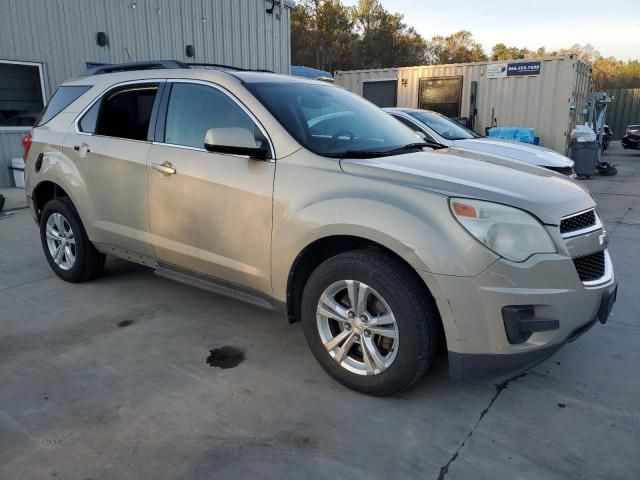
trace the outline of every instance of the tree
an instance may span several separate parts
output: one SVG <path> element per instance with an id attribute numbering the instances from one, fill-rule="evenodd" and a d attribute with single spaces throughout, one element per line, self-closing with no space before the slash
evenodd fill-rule
<path id="1" fill-rule="evenodd" d="M 594 48 L 591 44 L 587 44 L 583 46 L 579 44 L 574 44 L 573 46 L 567 49 L 561 49 L 554 53 L 554 55 L 560 55 L 560 56 L 573 54 L 578 56 L 584 61 L 593 65 L 598 58 L 602 58 L 600 52 Z"/>
<path id="2" fill-rule="evenodd" d="M 426 41 L 414 28 L 407 25 L 402 15 L 391 13 L 384 8 L 379 0 L 359 0 L 354 7 L 346 7 L 338 0 L 300 0 L 291 12 L 292 64 L 310 66 L 324 70 L 340 70 L 396 67 L 427 64 L 443 64 L 485 61 L 489 59 L 479 43 L 475 41 L 471 32 L 464 30 L 445 36 L 437 35 Z M 569 48 L 548 52 L 544 46 L 534 50 L 498 43 L 492 48 L 490 57 L 491 61 L 500 61 L 574 54 L 592 65 L 592 88 L 596 90 L 640 87 L 640 62 L 636 60 L 623 61 L 610 57 L 602 57 L 599 51 L 590 44 L 583 45 L 575 44 Z"/>
<path id="3" fill-rule="evenodd" d="M 618 88 L 640 88 L 640 62 L 636 60 L 630 60 L 626 62 L 610 57 L 601 57 L 596 59 L 593 65 L 592 76 L 592 89 L 596 91 L 600 91 Z"/>
<path id="4" fill-rule="evenodd" d="M 537 50 L 543 54 L 541 55 L 526 48 L 508 47 L 503 43 L 499 43 L 493 46 L 491 56 L 491 60 L 495 61 L 516 59 L 533 58 L 537 56 L 544 56 L 544 46 Z"/>
<path id="5" fill-rule="evenodd" d="M 388 13 L 378 0 L 361 0 L 352 8 L 343 6 L 339 0 L 303 0 L 294 7 L 291 16 L 292 62 L 325 70 L 403 66 L 425 63 L 426 42 L 416 31 L 405 24 L 401 15 Z"/>
<path id="6" fill-rule="evenodd" d="M 483 61 L 489 60 L 487 56 L 483 50 L 481 45 L 474 40 L 470 31 L 462 30 L 445 37 L 438 35 L 433 37 L 427 44 L 427 56 L 429 63 L 438 64 L 463 63 Z"/>
<path id="7" fill-rule="evenodd" d="M 341 68 L 349 63 L 349 59 L 352 55 L 354 43 L 357 39 L 349 9 L 341 4 L 339 0 L 307 0 L 296 5 L 292 11 L 291 18 L 292 60 L 294 64 L 306 65 L 325 70 L 331 70 Z"/>
<path id="8" fill-rule="evenodd" d="M 390 13 L 384 9 L 378 0 L 360 0 L 352 9 L 352 16 L 356 30 L 359 36 L 356 68 L 369 68 L 416 65 L 426 62 L 426 42 L 415 30 L 404 23 L 402 15 Z"/>

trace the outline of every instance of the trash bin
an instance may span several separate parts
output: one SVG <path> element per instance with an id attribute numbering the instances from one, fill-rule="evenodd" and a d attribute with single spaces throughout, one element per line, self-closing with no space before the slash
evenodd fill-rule
<path id="1" fill-rule="evenodd" d="M 575 171 L 578 176 L 589 177 L 593 176 L 596 171 L 596 164 L 598 159 L 599 143 L 596 141 L 586 141 L 582 142 L 576 141 L 571 142 L 571 150 L 570 157 L 575 163 Z"/>
<path id="2" fill-rule="evenodd" d="M 11 161 L 11 165 L 9 168 L 13 171 L 13 175 L 15 187 L 25 189 L 25 179 L 24 174 L 25 164 L 23 158 L 13 158 Z"/>

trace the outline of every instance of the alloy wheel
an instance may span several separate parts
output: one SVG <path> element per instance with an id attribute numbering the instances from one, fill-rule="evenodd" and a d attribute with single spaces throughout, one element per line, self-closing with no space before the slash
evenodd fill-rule
<path id="1" fill-rule="evenodd" d="M 349 371 L 359 375 L 377 375 L 389 368 L 395 359 L 399 345 L 399 329 L 394 315 L 386 301 L 376 290 L 364 283 L 354 280 L 341 280 L 330 285 L 323 292 L 318 302 L 316 314 L 318 332 L 326 350 L 339 365 Z"/>
<path id="2" fill-rule="evenodd" d="M 72 268 L 76 260 L 76 246 L 74 233 L 67 219 L 60 213 L 54 212 L 48 217 L 46 225 L 46 239 L 49 252 L 56 265 L 63 270 L 68 270 Z"/>

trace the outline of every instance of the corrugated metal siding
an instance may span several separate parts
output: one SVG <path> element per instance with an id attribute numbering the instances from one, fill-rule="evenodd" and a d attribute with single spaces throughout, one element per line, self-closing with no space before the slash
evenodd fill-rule
<path id="1" fill-rule="evenodd" d="M 566 148 L 568 149 L 570 138 L 570 132 L 576 124 L 584 124 L 586 120 L 586 115 L 584 112 L 586 105 L 591 82 L 591 75 L 592 69 L 590 65 L 581 61 L 575 63 L 574 87 L 572 94 L 572 104 L 576 106 L 570 113 L 570 120 L 567 131 L 569 132 L 566 138 Z"/>
<path id="2" fill-rule="evenodd" d="M 155 59 L 164 59 L 227 64 L 245 68 L 267 69 L 288 74 L 290 67 L 290 1 L 275 5 L 273 14 L 265 13 L 272 1 L 262 0 L 0 0 L 0 59 L 38 62 L 43 64 L 48 98 L 58 85 L 68 78 L 82 74 L 85 70 L 85 62 L 117 63 Z M 12 142 L 18 135 L 13 134 L 0 136 L 0 170 L 6 170 L 7 157 L 3 151 L 15 149 L 15 145 L 3 146 L 6 141 Z M 96 43 L 97 31 L 105 31 L 109 37 L 109 46 L 100 48 Z M 195 58 L 185 57 L 185 47 L 188 43 L 195 46 Z M 0 187 L 5 184 L 0 173 Z"/>
<path id="3" fill-rule="evenodd" d="M 590 78 L 590 67 L 574 57 L 541 59 L 541 74 L 534 76 L 519 76 L 489 79 L 485 77 L 487 65 L 500 62 L 423 66 L 380 70 L 364 70 L 348 72 L 336 72 L 334 83 L 362 96 L 362 81 L 384 78 L 398 78 L 398 107 L 418 108 L 418 87 L 420 77 L 463 76 L 461 117 L 469 117 L 471 81 L 478 81 L 477 116 L 475 122 L 475 130 L 483 134 L 486 127 L 490 126 L 492 107 L 499 126 L 533 127 L 545 146 L 566 154 L 568 136 L 576 120 L 581 121 L 581 112 L 586 100 Z"/>
<path id="4" fill-rule="evenodd" d="M 614 89 L 606 93 L 615 98 L 610 105 L 607 114 L 607 123 L 613 131 L 613 138 L 617 140 L 621 139 L 624 135 L 626 126 L 632 124 L 640 124 L 640 88 L 634 89 Z"/>
<path id="5" fill-rule="evenodd" d="M 363 96 L 363 82 L 377 80 L 389 80 L 398 78 L 399 69 L 395 68 L 389 69 L 362 70 L 348 71 L 337 71 L 334 76 L 335 84 L 361 96 Z M 400 98 L 397 99 L 400 103 Z"/>

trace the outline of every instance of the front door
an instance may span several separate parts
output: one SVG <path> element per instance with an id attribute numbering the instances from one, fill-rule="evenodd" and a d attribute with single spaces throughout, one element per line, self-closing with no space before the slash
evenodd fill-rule
<path id="1" fill-rule="evenodd" d="M 249 130 L 256 139 L 260 131 L 255 121 L 230 93 L 211 84 L 175 81 L 167 86 L 168 99 L 159 120 L 159 134 L 164 141 L 152 144 L 148 162 L 148 197 L 150 226 L 153 248 L 160 263 L 178 267 L 268 293 L 271 289 L 270 268 L 273 187 L 275 164 L 272 160 L 257 160 L 242 156 L 207 152 L 203 147 L 205 135 L 209 128 L 240 128 Z M 162 121 L 165 111 L 166 117 L 163 129 Z"/>

